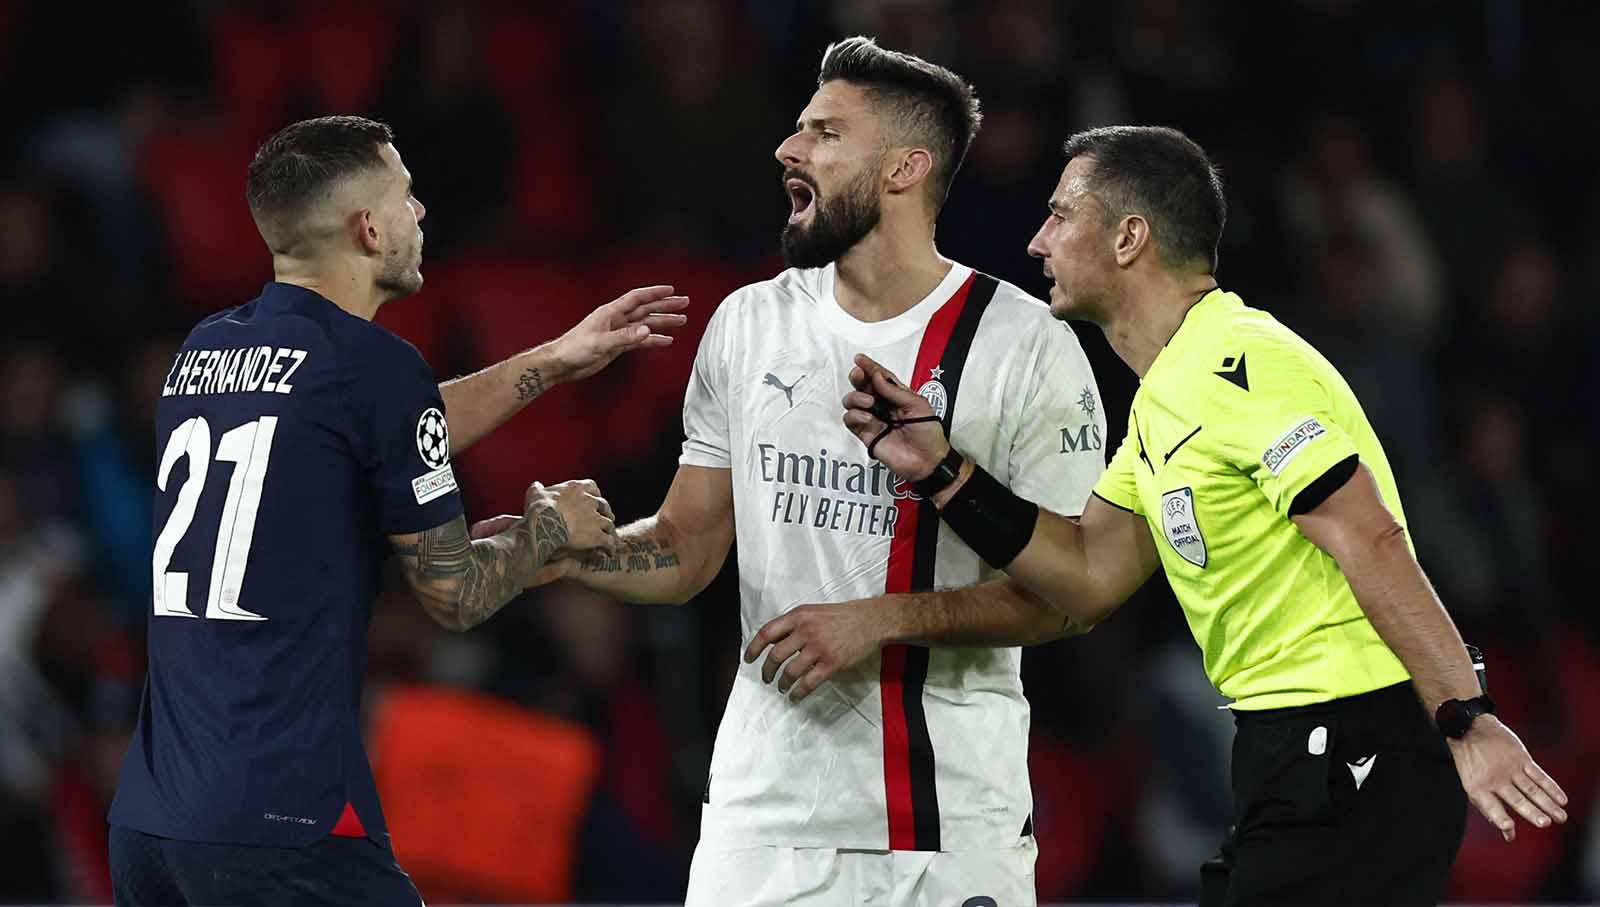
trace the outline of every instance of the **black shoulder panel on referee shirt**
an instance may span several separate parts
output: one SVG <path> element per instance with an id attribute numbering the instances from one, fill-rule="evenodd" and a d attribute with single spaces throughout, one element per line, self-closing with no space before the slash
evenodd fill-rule
<path id="1" fill-rule="evenodd" d="M 1359 464 L 1359 456 L 1352 454 L 1330 468 L 1300 492 L 1295 498 L 1290 507 L 1289 516 L 1298 516 L 1312 511 L 1353 477 Z"/>

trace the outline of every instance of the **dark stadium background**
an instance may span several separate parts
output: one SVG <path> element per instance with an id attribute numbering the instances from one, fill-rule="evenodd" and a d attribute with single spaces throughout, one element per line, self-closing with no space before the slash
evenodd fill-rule
<path id="1" fill-rule="evenodd" d="M 1221 163 L 1231 208 L 1220 281 L 1312 339 L 1352 381 L 1395 462 L 1418 552 L 1467 637 L 1488 652 L 1491 685 L 1505 715 L 1573 798 L 1571 823 L 1505 844 L 1474 814 L 1452 888 L 1456 900 L 1578 901 L 1600 897 L 1600 618 L 1590 582 L 1598 548 L 1593 300 L 1600 289 L 1600 186 L 1595 177 L 1597 6 L 1578 2 L 1179 2 L 653 0 L 630 3 L 202 2 L 97 4 L 0 0 L 0 721 L 0 902 L 108 902 L 104 814 L 142 684 L 151 525 L 152 405 L 176 344 L 201 315 L 251 298 L 271 272 L 243 202 L 244 167 L 256 143 L 289 120 L 331 112 L 365 113 L 389 120 L 427 208 L 426 289 L 380 315 L 450 377 L 554 336 L 590 308 L 637 284 L 671 282 L 694 297 L 693 323 L 671 350 L 631 356 L 589 383 L 555 391 L 457 463 L 474 518 L 516 508 L 525 481 L 596 477 L 624 519 L 654 511 L 676 466 L 682 389 L 700 330 L 727 291 L 777 271 L 776 235 L 787 207 L 771 154 L 807 99 L 828 40 L 861 32 L 955 68 L 977 84 L 987 119 L 940 222 L 941 251 L 1042 294 L 1046 284 L 1023 248 L 1040 221 L 1068 132 L 1107 122 L 1165 123 L 1187 129 Z M 538 591 L 469 635 L 447 636 L 408 601 L 381 601 L 374 620 L 368 697 L 372 750 L 400 855 L 429 901 L 671 901 L 683 892 L 711 741 L 739 644 L 732 570 L 684 609 L 617 606 L 570 587 Z M 1226 752 L 1231 731 L 1174 604 L 1158 581 L 1091 636 L 1028 653 L 1041 899 L 1184 899 L 1227 822 Z M 1114 438 L 1120 438 L 1134 378 L 1085 325 Z"/>

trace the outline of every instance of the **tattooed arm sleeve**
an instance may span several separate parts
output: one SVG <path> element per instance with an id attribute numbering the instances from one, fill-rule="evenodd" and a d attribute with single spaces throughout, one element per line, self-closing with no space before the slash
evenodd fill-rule
<path id="1" fill-rule="evenodd" d="M 465 631 L 489 618 L 528 586 L 537 570 L 567 543 L 567 527 L 560 513 L 553 507 L 540 511 L 532 521 L 525 518 L 499 534 L 478 540 L 470 539 L 464 518 L 458 518 L 424 532 L 389 536 L 414 594 L 438 623 L 454 631 Z"/>

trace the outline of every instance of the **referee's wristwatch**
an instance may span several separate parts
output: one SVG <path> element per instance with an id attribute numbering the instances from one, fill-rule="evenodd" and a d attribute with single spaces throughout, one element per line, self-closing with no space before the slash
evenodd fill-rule
<path id="1" fill-rule="evenodd" d="M 1453 739 L 1461 739 L 1466 734 L 1477 717 L 1486 714 L 1492 714 L 1495 710 L 1494 701 L 1486 694 L 1465 700 L 1453 699 L 1445 700 L 1437 709 L 1434 717 L 1435 723 L 1442 734 Z"/>

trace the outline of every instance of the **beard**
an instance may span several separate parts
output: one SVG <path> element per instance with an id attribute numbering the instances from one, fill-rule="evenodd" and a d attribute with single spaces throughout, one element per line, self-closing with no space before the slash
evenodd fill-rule
<path id="1" fill-rule="evenodd" d="M 386 301 L 390 301 L 414 294 L 420 291 L 424 281 L 420 271 L 421 247 L 419 242 L 403 254 L 397 253 L 386 257 L 384 267 L 375 282 L 376 287 L 384 293 Z"/>
<path id="2" fill-rule="evenodd" d="M 881 205 L 874 189 L 874 171 L 868 167 L 857 180 L 843 188 L 836 199 L 824 206 L 820 195 L 812 184 L 814 212 L 809 225 L 786 223 L 781 235 L 782 252 L 788 266 L 796 268 L 815 268 L 827 265 L 841 258 L 879 224 L 881 217 Z"/>

